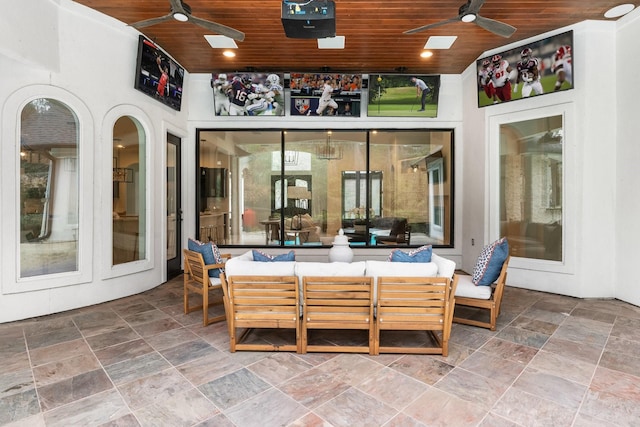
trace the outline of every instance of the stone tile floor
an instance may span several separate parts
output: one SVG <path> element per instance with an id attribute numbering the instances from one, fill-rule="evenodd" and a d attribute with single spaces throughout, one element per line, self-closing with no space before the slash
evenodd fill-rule
<path id="1" fill-rule="evenodd" d="M 640 426 L 640 308 L 617 300 L 585 300 L 507 287 L 497 332 L 454 324 L 448 357 L 419 355 L 305 354 L 285 353 L 229 352 L 226 322 L 201 327 L 201 313 L 182 314 L 182 280 L 181 276 L 143 294 L 73 311 L 0 325 L 0 425 L 23 426 L 351 426 L 554 426 Z"/>

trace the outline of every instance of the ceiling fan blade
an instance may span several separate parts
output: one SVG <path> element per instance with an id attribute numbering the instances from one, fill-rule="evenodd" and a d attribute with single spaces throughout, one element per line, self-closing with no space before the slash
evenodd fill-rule
<path id="1" fill-rule="evenodd" d="M 169 0 L 171 8 L 172 14 L 178 12 L 176 13 L 181 13 L 187 16 L 189 16 L 189 14 L 184 8 L 181 0 Z"/>
<path id="2" fill-rule="evenodd" d="M 223 35 L 238 41 L 243 41 L 245 37 L 244 33 L 238 30 L 225 26 L 221 24 L 199 18 L 189 14 L 189 21 L 206 29 L 210 31 L 218 34 Z"/>
<path id="3" fill-rule="evenodd" d="M 470 13 L 478 14 L 479 10 L 483 5 L 485 1 L 486 0 L 469 0 L 467 4 L 468 5 L 467 12 Z"/>
<path id="4" fill-rule="evenodd" d="M 423 31 L 441 26 L 447 24 L 455 22 L 460 21 L 460 17 L 455 17 L 457 18 L 453 18 L 435 23 L 426 25 L 420 27 L 405 31 L 403 34 L 413 34 L 418 33 Z"/>
<path id="5" fill-rule="evenodd" d="M 166 15 L 161 17 L 153 18 L 145 20 L 130 24 L 129 25 L 135 28 L 142 28 L 161 23 L 168 21 L 173 20 L 173 15 L 174 14 L 170 13 Z"/>
<path id="6" fill-rule="evenodd" d="M 512 26 L 502 22 L 483 17 L 478 15 L 474 23 L 482 28 L 487 30 L 497 35 L 507 38 L 511 37 L 516 30 L 516 28 Z"/>

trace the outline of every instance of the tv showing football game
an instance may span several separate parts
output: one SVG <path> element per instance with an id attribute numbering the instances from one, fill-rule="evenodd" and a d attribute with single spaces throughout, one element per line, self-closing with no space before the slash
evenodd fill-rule
<path id="1" fill-rule="evenodd" d="M 478 107 L 482 107 L 572 89 L 573 85 L 572 57 L 573 51 L 573 31 L 568 31 L 477 60 Z"/>
<path id="2" fill-rule="evenodd" d="M 314 73 L 291 73 L 289 81 L 290 97 L 290 116 L 324 116 L 361 117 L 361 104 L 362 76 L 358 74 Z"/>
<path id="3" fill-rule="evenodd" d="M 240 72 L 242 73 L 213 73 L 211 77 L 211 86 L 213 91 L 214 111 L 215 116 L 283 116 L 285 111 L 283 81 L 284 83 L 284 74 L 270 73 Z"/>
<path id="4" fill-rule="evenodd" d="M 140 34 L 138 49 L 135 82 L 134 87 L 166 105 L 176 110 L 180 111 L 181 107 L 185 69 L 158 46 L 144 36 Z"/>
<path id="5" fill-rule="evenodd" d="M 416 117 L 437 117 L 439 91 L 440 85 L 440 75 L 375 74 L 370 74 L 369 79 L 369 98 L 367 110 L 367 116 Z"/>

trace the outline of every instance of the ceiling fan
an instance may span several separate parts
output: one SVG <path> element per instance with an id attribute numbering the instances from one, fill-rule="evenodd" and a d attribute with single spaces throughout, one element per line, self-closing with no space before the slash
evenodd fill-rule
<path id="1" fill-rule="evenodd" d="M 404 34 L 414 34 L 443 25 L 459 21 L 466 22 L 472 22 L 482 28 L 502 37 L 509 38 L 516 30 L 516 28 L 505 23 L 480 16 L 479 11 L 485 1 L 483 0 L 468 0 L 467 3 L 460 6 L 458 15 L 454 18 L 449 19 L 435 23 L 426 25 L 413 29 L 404 32 Z"/>
<path id="2" fill-rule="evenodd" d="M 191 14 L 191 9 L 189 5 L 179 0 L 169 0 L 171 8 L 171 12 L 166 15 L 137 22 L 129 25 L 135 28 L 141 28 L 173 20 L 174 19 L 181 22 L 185 22 L 189 21 L 210 31 L 218 34 L 223 35 L 238 41 L 243 41 L 245 36 L 243 32 L 223 25 L 218 23 L 199 18 Z"/>

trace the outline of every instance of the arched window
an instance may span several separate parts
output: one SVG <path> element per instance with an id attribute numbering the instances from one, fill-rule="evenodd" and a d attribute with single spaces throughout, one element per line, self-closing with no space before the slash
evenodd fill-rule
<path id="1" fill-rule="evenodd" d="M 37 98 L 30 102 L 22 109 L 20 131 L 20 278 L 74 271 L 78 271 L 79 181 L 78 160 L 79 126 L 77 117 L 69 107 L 60 101 L 48 98 Z"/>
<path id="2" fill-rule="evenodd" d="M 146 246 L 146 180 L 145 131 L 137 120 L 128 116 L 118 118 L 114 125 L 113 130 L 113 225 L 112 265 L 116 265 L 145 259 L 147 255 Z"/>

